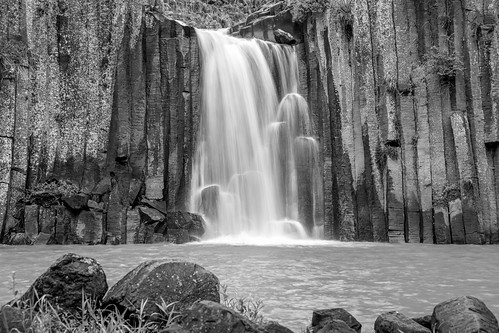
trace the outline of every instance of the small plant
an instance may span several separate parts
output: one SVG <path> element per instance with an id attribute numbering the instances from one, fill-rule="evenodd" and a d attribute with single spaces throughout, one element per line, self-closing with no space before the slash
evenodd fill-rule
<path id="1" fill-rule="evenodd" d="M 266 321 L 261 313 L 264 306 L 263 301 L 259 300 L 255 300 L 250 297 L 240 297 L 236 295 L 233 297 L 228 294 L 226 285 L 221 285 L 220 291 L 221 299 L 221 304 L 238 312 L 247 318 L 251 321 L 260 325 Z"/>
<path id="2" fill-rule="evenodd" d="M 464 70 L 464 65 L 462 61 L 456 57 L 455 53 L 444 52 L 435 47 L 431 47 L 425 56 L 425 60 L 427 71 L 431 73 L 435 73 L 443 79 L 449 79 L 455 77 L 457 72 Z"/>
<path id="3" fill-rule="evenodd" d="M 291 8 L 292 15 L 293 17 L 293 21 L 298 22 L 304 22 L 309 15 L 315 13 L 321 13 L 327 10 L 329 5 L 329 0 L 290 0 L 289 5 Z"/>

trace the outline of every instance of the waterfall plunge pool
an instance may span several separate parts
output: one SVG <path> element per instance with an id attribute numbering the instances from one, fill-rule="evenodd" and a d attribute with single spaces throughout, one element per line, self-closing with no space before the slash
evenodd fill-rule
<path id="1" fill-rule="evenodd" d="M 299 241 L 274 245 L 264 242 L 259 245 L 246 245 L 235 240 L 226 240 L 233 244 L 217 242 L 177 245 L 152 244 L 148 245 L 96 246 L 0 246 L 0 303 L 4 304 L 12 298 L 12 275 L 15 271 L 16 288 L 21 293 L 60 256 L 69 252 L 92 257 L 103 265 L 110 286 L 143 261 L 162 258 L 182 260 L 198 263 L 218 276 L 222 284 L 228 285 L 229 294 L 264 300 L 263 314 L 265 318 L 277 321 L 298 333 L 311 321 L 312 309 L 341 307 L 353 314 L 363 325 L 363 332 L 372 332 L 375 319 L 381 312 L 397 310 L 411 317 L 431 314 L 434 306 L 440 302 L 456 296 L 471 295 L 480 298 L 499 318 L 499 246 L 401 244 L 353 243 L 325 241 Z"/>

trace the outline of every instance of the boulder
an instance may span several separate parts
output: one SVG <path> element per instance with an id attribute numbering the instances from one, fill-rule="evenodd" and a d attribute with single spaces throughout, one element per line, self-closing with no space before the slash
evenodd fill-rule
<path id="1" fill-rule="evenodd" d="M 332 309 L 327 309 L 317 310 L 313 311 L 312 320 L 312 328 L 313 332 L 317 332 L 325 326 L 332 320 L 340 320 L 344 322 L 352 329 L 356 332 L 359 333 L 361 332 L 362 325 L 358 321 L 358 320 L 347 311 L 341 308 L 334 308 Z"/>
<path id="2" fill-rule="evenodd" d="M 177 211 L 170 211 L 172 212 L 167 212 L 166 217 L 167 229 L 182 229 L 187 230 L 190 236 L 200 237 L 204 234 L 205 230 L 205 222 L 201 215 L 196 214 L 187 212 Z"/>
<path id="3" fill-rule="evenodd" d="M 297 42 L 293 35 L 283 30 L 279 29 L 275 29 L 274 31 L 274 35 L 276 42 L 282 44 L 293 45 Z"/>
<path id="4" fill-rule="evenodd" d="M 40 298 L 45 295 L 51 304 L 60 306 L 63 310 L 76 311 L 82 305 L 82 290 L 87 299 L 92 299 L 98 302 L 103 298 L 108 288 L 105 274 L 100 264 L 94 259 L 87 257 L 83 257 L 72 253 L 68 253 L 57 259 L 55 263 L 51 265 L 49 269 L 39 277 L 35 281 L 20 299 L 22 301 L 27 301 L 33 304 Z"/>
<path id="5" fill-rule="evenodd" d="M 390 311 L 382 314 L 376 319 L 374 327 L 376 333 L 431 333 L 431 331 L 403 314 L 396 311 Z"/>
<path id="6" fill-rule="evenodd" d="M 448 300 L 437 305 L 434 309 L 432 317 L 432 327 L 436 333 L 467 332 L 478 332 L 499 333 L 498 321 L 493 314 L 482 301 L 477 298 L 470 296 L 462 296 Z"/>
<path id="7" fill-rule="evenodd" d="M 266 323 L 261 327 L 268 333 L 292 333 L 294 332 L 274 321 L 271 321 Z"/>
<path id="8" fill-rule="evenodd" d="M 234 310 L 212 301 L 206 300 L 196 302 L 189 308 L 185 312 L 181 319 L 182 326 L 189 332 L 218 333 L 267 333 L 264 329 L 259 327 L 248 319 Z"/>
<path id="9" fill-rule="evenodd" d="M 133 178 L 135 179 L 131 179 L 130 184 L 128 196 L 129 204 L 133 206 L 138 197 L 143 186 L 143 182 L 140 180 Z"/>
<path id="10" fill-rule="evenodd" d="M 426 316 L 412 318 L 412 320 L 416 321 L 419 324 L 431 330 L 431 321 L 432 315 L 424 315 Z"/>
<path id="11" fill-rule="evenodd" d="M 0 308 L 0 333 L 23 332 L 27 331 L 31 324 L 31 320 L 28 312 L 22 309 L 9 305 L 5 305 Z"/>
<path id="12" fill-rule="evenodd" d="M 150 224 L 164 221 L 165 217 L 162 213 L 157 210 L 156 209 L 144 206 L 139 206 L 141 207 L 138 207 L 142 223 Z"/>
<path id="13" fill-rule="evenodd" d="M 354 330 L 343 321 L 341 320 L 333 319 L 329 321 L 328 320 L 327 324 L 317 331 L 314 332 L 318 333 L 355 333 L 356 331 Z"/>
<path id="14" fill-rule="evenodd" d="M 65 204 L 69 207 L 74 210 L 80 210 L 86 208 L 87 208 L 87 203 L 89 199 L 89 196 L 85 194 L 79 193 L 80 194 L 76 194 L 67 196 L 62 196 L 62 199 Z"/>
<path id="15" fill-rule="evenodd" d="M 215 302 L 220 302 L 219 287 L 219 280 L 215 275 L 202 267 L 193 263 L 176 261 L 160 260 L 154 260 L 142 263 L 114 285 L 106 295 L 103 301 L 104 306 L 115 306 L 128 316 L 137 312 L 140 308 L 142 300 L 148 300 L 144 309 L 144 314 L 148 317 L 158 311 L 156 304 L 177 302 L 174 309 L 181 312 L 198 300 L 209 300 Z"/>
<path id="16" fill-rule="evenodd" d="M 29 235 L 25 233 L 13 233 L 9 236 L 8 243 L 10 245 L 31 245 L 34 243 L 34 239 Z"/>

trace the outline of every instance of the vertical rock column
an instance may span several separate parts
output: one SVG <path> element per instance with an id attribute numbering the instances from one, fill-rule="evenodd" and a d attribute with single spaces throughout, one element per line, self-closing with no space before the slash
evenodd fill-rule
<path id="1" fill-rule="evenodd" d="M 18 199 L 22 197 L 26 183 L 28 156 L 27 145 L 28 137 L 27 132 L 28 122 L 30 89 L 31 85 L 29 77 L 27 50 L 26 15 L 26 4 L 24 0 L 7 0 L 0 4 L 0 132 L 0 242 L 4 241 L 10 228 L 16 223 L 13 217 Z"/>

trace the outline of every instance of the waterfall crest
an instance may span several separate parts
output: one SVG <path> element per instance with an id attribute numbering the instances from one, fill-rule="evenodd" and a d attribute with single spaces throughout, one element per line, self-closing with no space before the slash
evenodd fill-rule
<path id="1" fill-rule="evenodd" d="M 191 210 L 202 213 L 209 224 L 206 237 L 233 235 L 246 235 L 252 237 L 270 237 L 289 236 L 304 238 L 311 234 L 314 224 L 314 186 L 300 186 L 304 181 L 313 184 L 316 176 L 317 146 L 312 134 L 307 103 L 297 92 L 298 76 L 296 53 L 292 47 L 276 45 L 257 40 L 245 40 L 228 36 L 221 32 L 197 30 L 202 60 L 202 98 L 200 130 L 197 151 L 193 161 Z"/>

